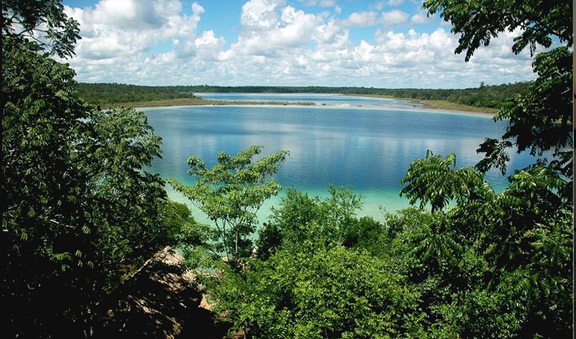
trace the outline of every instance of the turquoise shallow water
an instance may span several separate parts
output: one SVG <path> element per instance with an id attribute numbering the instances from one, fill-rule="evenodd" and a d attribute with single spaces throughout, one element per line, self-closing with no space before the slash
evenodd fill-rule
<path id="1" fill-rule="evenodd" d="M 362 195 L 363 207 L 358 213 L 358 216 L 369 216 L 379 221 L 384 221 L 385 212 L 392 212 L 403 208 L 410 207 L 407 199 L 398 197 L 398 192 L 394 191 L 384 191 L 380 190 L 375 192 L 363 191 L 355 190 Z M 190 203 L 188 199 L 180 193 L 174 190 L 171 186 L 167 186 L 166 189 L 171 200 L 187 204 L 191 209 L 196 220 L 201 223 L 210 224 L 208 217 L 200 210 Z M 266 201 L 258 212 L 258 216 L 260 223 L 266 221 L 272 213 L 272 208 L 277 208 L 281 205 L 281 200 L 285 195 L 285 189 L 276 196 L 272 197 Z M 317 190 L 309 189 L 305 190 L 310 196 L 329 197 L 328 188 L 324 190 Z"/>
<path id="2" fill-rule="evenodd" d="M 381 207 L 391 211 L 409 206 L 407 200 L 398 196 L 401 180 L 412 161 L 425 156 L 427 148 L 443 156 L 454 152 L 457 157 L 457 167 L 475 165 L 482 157 L 475 151 L 485 137 L 497 138 L 504 132 L 505 122 L 494 123 L 488 116 L 427 110 L 402 101 L 381 99 L 314 94 L 310 95 L 214 94 L 210 98 L 231 100 L 288 101 L 315 101 L 317 106 L 210 106 L 172 107 L 143 109 L 156 133 L 163 138 L 163 157 L 155 160 L 149 169 L 165 178 L 173 178 L 190 185 L 195 181 L 188 174 L 186 160 L 191 155 L 202 157 L 210 167 L 215 164 L 217 151 L 225 151 L 233 154 L 252 145 L 264 145 L 263 156 L 281 150 L 287 150 L 291 153 L 275 177 L 285 187 L 293 187 L 313 195 L 327 195 L 330 184 L 353 188 L 364 197 L 364 208 L 360 214 L 382 219 Z M 533 160 L 529 155 L 512 154 L 510 170 L 524 167 Z M 489 172 L 486 178 L 499 190 L 507 185 L 506 179 L 499 172 Z M 271 206 L 278 206 L 281 195 L 266 202 L 260 213 L 261 220 L 268 215 Z M 183 197 L 167 188 L 171 198 L 182 201 Z M 205 220 L 204 216 L 195 211 L 198 220 Z"/>

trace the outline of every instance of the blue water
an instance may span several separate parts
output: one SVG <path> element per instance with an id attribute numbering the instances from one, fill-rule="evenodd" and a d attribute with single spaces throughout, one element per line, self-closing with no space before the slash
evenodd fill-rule
<path id="1" fill-rule="evenodd" d="M 268 94 L 252 93 L 197 93 L 198 96 L 204 99 L 215 100 L 242 101 L 276 101 L 285 103 L 310 102 L 320 106 L 355 107 L 371 108 L 372 107 L 381 107 L 385 106 L 389 108 L 423 108 L 422 104 L 416 104 L 405 101 L 385 98 L 375 98 L 355 96 L 348 96 L 337 94 L 318 94 L 314 93 L 302 94 L 280 94 L 272 93 Z"/>
<path id="2" fill-rule="evenodd" d="M 210 167 L 215 164 L 217 151 L 225 151 L 233 154 L 252 145 L 264 145 L 263 156 L 286 149 L 291 153 L 275 177 L 285 187 L 291 187 L 316 195 L 326 195 L 330 184 L 352 187 L 364 197 L 365 207 L 362 213 L 380 219 L 382 206 L 390 212 L 408 206 L 408 201 L 398 196 L 400 181 L 413 160 L 424 157 L 428 149 L 439 155 L 456 154 L 458 167 L 475 165 L 482 157 L 475 151 L 485 137 L 499 138 L 503 133 L 506 122 L 495 123 L 486 115 L 457 113 L 427 110 L 409 103 L 396 100 L 313 94 L 302 95 L 290 94 L 203 94 L 202 97 L 228 100 L 289 101 L 314 101 L 316 106 L 205 106 L 155 108 L 143 109 L 156 133 L 163 138 L 163 157 L 154 161 L 150 169 L 165 178 L 173 178 L 190 185 L 195 181 L 187 173 L 186 159 L 192 155 L 202 157 Z M 489 172 L 487 178 L 497 190 L 503 189 L 508 181 L 498 172 Z M 510 170 L 524 167 L 533 160 L 530 156 L 513 154 Z M 267 202 L 260 214 L 263 219 L 269 214 L 270 207 L 278 203 L 279 196 Z M 178 201 L 184 198 L 169 189 L 170 196 Z"/>

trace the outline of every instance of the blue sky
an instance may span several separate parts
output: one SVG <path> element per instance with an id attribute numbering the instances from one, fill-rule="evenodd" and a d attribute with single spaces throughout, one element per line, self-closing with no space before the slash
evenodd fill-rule
<path id="1" fill-rule="evenodd" d="M 111 82 L 146 85 L 193 85 L 202 84 L 230 86 L 255 85 L 296 86 L 357 86 L 391 88 L 455 88 L 478 87 L 480 83 L 495 84 L 532 80 L 531 59 L 527 51 L 515 56 L 511 51 L 512 40 L 520 32 L 504 32 L 487 47 L 480 49 L 469 62 L 464 62 L 464 55 L 454 55 L 458 37 L 450 32 L 451 26 L 436 16 L 427 16 L 421 7 L 422 0 L 395 0 L 373 1 L 351 0 L 126 0 L 64 0 L 66 13 L 80 22 L 82 39 L 77 44 L 75 57 L 66 61 L 77 71 L 77 80 L 83 82 Z"/>

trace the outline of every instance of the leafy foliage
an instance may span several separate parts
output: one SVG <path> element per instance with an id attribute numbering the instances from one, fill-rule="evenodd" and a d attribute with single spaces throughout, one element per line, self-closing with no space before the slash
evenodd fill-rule
<path id="1" fill-rule="evenodd" d="M 235 327 L 249 329 L 255 337 L 426 337 L 430 338 L 489 337 L 507 338 L 524 337 L 566 337 L 572 333 L 572 259 L 573 254 L 572 157 L 568 149 L 572 146 L 571 85 L 572 77 L 569 65 L 572 55 L 568 47 L 560 47 L 536 56 L 533 68 L 539 77 L 525 92 L 504 105 L 495 120 L 507 119 L 511 122 L 501 140 L 489 139 L 478 149 L 488 155 L 477 166 L 482 172 L 470 167 L 456 168 L 456 155 L 450 154 L 445 159 L 428 151 L 425 159 L 414 160 L 402 182 L 402 192 L 413 204 L 419 202 L 420 209 L 410 209 L 387 215 L 384 225 L 355 215 L 362 202 L 352 191 L 331 188 L 331 197 L 322 199 L 291 190 L 259 235 L 257 256 L 248 261 L 243 275 L 230 271 L 222 272 L 211 286 L 211 296 Z M 428 0 L 423 5 L 432 13 L 440 12 L 442 17 L 452 22 L 455 32 L 462 33 L 457 53 L 465 51 L 467 61 L 477 49 L 505 30 L 524 29 L 511 48 L 516 54 L 529 45 L 532 52 L 537 44 L 550 47 L 554 36 L 569 47 L 573 41 L 569 25 L 570 3 L 558 1 L 500 2 Z M 495 167 L 505 172 L 509 157 L 505 150 L 515 145 L 521 151 L 528 150 L 541 158 L 535 163 L 509 176 L 510 186 L 498 194 L 484 179 L 483 172 Z M 555 158 L 550 162 L 543 158 L 551 151 Z M 380 296 L 372 299 L 374 287 Z M 390 280 L 383 284 L 383 272 Z M 432 208 L 429 213 L 423 209 L 427 204 Z"/>
<path id="2" fill-rule="evenodd" d="M 486 153 L 486 157 L 476 166 L 481 170 L 485 171 L 493 167 L 499 168 L 505 173 L 506 163 L 509 158 L 506 149 L 514 144 L 519 152 L 529 150 L 531 154 L 542 157 L 550 155 L 556 158 L 550 162 L 550 166 L 569 178 L 573 177 L 572 151 L 573 145 L 572 98 L 572 52 L 565 47 L 560 47 L 547 52 L 538 54 L 533 64 L 534 70 L 539 76 L 525 95 L 515 97 L 503 105 L 499 113 L 495 116 L 494 120 L 508 120 L 509 124 L 501 140 L 488 139 L 479 147 L 478 152 Z"/>
<path id="3" fill-rule="evenodd" d="M 408 250 L 409 256 L 400 262 L 402 270 L 422 291 L 423 308 L 429 316 L 432 336 L 449 337 L 568 337 L 572 330 L 571 290 L 573 278 L 569 267 L 572 255 L 573 214 L 572 197 L 573 156 L 569 148 L 573 147 L 572 122 L 572 71 L 571 67 L 572 53 L 566 45 L 537 55 L 532 66 L 539 77 L 526 92 L 505 103 L 495 120 L 510 120 L 502 140 L 488 139 L 477 150 L 487 155 L 476 167 L 483 171 L 498 167 L 504 175 L 509 157 L 505 150 L 515 145 L 520 151 L 529 150 L 533 155 L 546 156 L 550 150 L 555 159 L 549 163 L 545 158 L 509 177 L 510 186 L 498 195 L 482 180 L 469 179 L 482 176 L 473 169 L 451 170 L 455 163 L 431 155 L 413 162 L 402 183 L 407 184 L 402 191 L 414 202 L 431 203 L 433 212 L 441 210 L 449 199 L 457 203 L 446 213 L 435 213 L 423 224 L 412 215 L 390 218 L 398 231 L 397 254 Z M 423 5 L 431 13 L 439 12 L 444 19 L 453 22 L 453 32 L 462 33 L 456 53 L 465 51 L 467 61 L 481 44 L 486 45 L 503 30 L 524 29 L 511 48 L 516 54 L 529 45 L 532 53 L 537 43 L 550 48 L 553 36 L 568 46 L 572 46 L 569 3 L 561 1 L 497 2 L 428 0 Z"/>
<path id="4" fill-rule="evenodd" d="M 549 47 L 553 44 L 552 35 L 571 46 L 573 41 L 572 23 L 570 13 L 572 13 L 571 3 L 569 1 L 557 0 L 548 1 L 544 0 L 536 0 L 524 1 L 520 4 L 512 0 L 499 1 L 495 3 L 489 0 L 472 1 L 468 0 L 427 0 L 422 4 L 429 14 L 439 13 L 444 20 L 451 23 L 453 33 L 460 33 L 459 44 L 454 52 L 459 53 L 466 51 L 466 62 L 470 59 L 475 51 L 481 46 L 488 46 L 491 40 L 506 30 L 511 32 L 517 29 L 522 29 L 522 33 L 514 39 L 512 51 L 517 54 L 528 45 L 532 54 L 538 45 Z"/>
<path id="5" fill-rule="evenodd" d="M 278 209 L 274 210 L 271 222 L 260 233 L 260 238 L 265 239 L 275 232 L 279 234 L 271 237 L 278 239 L 287 244 L 294 243 L 301 243 L 313 237 L 315 242 L 324 242 L 328 245 L 354 243 L 353 225 L 356 221 L 356 214 L 361 206 L 361 197 L 352 190 L 341 187 L 330 186 L 329 191 L 330 195 L 326 198 L 312 197 L 293 189 L 287 190 L 287 196 L 283 198 Z M 271 251 L 282 243 L 272 244 L 260 243 L 259 249 L 264 253 Z"/>
<path id="6" fill-rule="evenodd" d="M 363 200 L 351 189 L 330 187 L 328 198 L 318 198 L 291 189 L 258 235 L 256 253 L 252 252 L 255 214 L 265 199 L 277 193 L 280 187 L 271 177 L 289 153 L 283 151 L 255 160 L 263 147 L 253 146 L 235 156 L 222 152 L 212 169 L 196 156 L 189 159 L 190 173 L 198 179 L 190 188 L 172 180 L 172 184 L 208 214 L 217 229 L 197 224 L 185 205 L 167 201 L 162 179 L 143 170 L 160 151 L 160 138 L 154 134 L 144 115 L 131 109 L 101 111 L 79 99 L 72 69 L 49 58 L 50 52 L 69 57 L 77 36 L 77 23 L 67 19 L 57 1 L 3 1 L 2 96 L 2 231 L 0 235 L 2 304 L 7 310 L 5 333 L 12 336 L 44 337 L 91 336 L 93 319 L 105 312 L 98 306 L 104 294 L 113 290 L 159 248 L 176 242 L 196 266 L 213 265 L 213 256 L 203 244 L 214 240 L 219 257 L 224 253 L 231 265 L 222 265 L 199 279 L 206 283 L 209 299 L 225 320 L 259 338 L 350 338 L 567 337 L 572 333 L 573 239 L 572 156 L 566 149 L 572 147 L 571 84 L 572 31 L 566 29 L 569 4 L 559 1 L 500 2 L 428 0 L 424 6 L 454 22 L 454 30 L 463 33 L 457 52 L 467 51 L 467 57 L 505 29 L 524 28 L 513 48 L 514 53 L 537 44 L 550 45 L 552 35 L 568 45 L 535 56 L 534 69 L 539 77 L 524 93 L 505 105 L 497 118 L 511 121 L 501 140 L 489 139 L 479 148 L 488 155 L 478 166 L 483 172 L 493 167 L 504 169 L 509 158 L 505 150 L 514 145 L 541 157 L 552 151 L 554 158 L 550 163 L 543 159 L 509 176 L 509 187 L 497 194 L 484 179 L 482 173 L 472 168 L 456 168 L 455 154 L 444 158 L 430 152 L 412 163 L 403 181 L 403 193 L 413 202 L 421 206 L 386 215 L 384 223 L 357 215 Z"/>
<path id="7" fill-rule="evenodd" d="M 388 271 L 381 261 L 365 252 L 348 249 L 341 246 L 336 246 L 329 249 L 320 248 L 315 252 L 301 251 L 295 248 L 278 251 L 266 262 L 256 261 L 246 275 L 246 280 L 236 280 L 227 276 L 222 277 L 212 291 L 211 296 L 219 307 L 229 312 L 228 317 L 236 324 L 249 326 L 251 334 L 258 338 L 380 338 L 399 337 L 406 333 L 418 333 L 417 316 L 413 317 L 409 310 L 414 307 L 417 294 L 411 291 L 404 285 L 402 276 Z"/>
<path id="8" fill-rule="evenodd" d="M 187 269 L 200 269 L 212 267 L 215 259 L 213 253 L 210 252 L 210 242 L 216 235 L 213 230 L 209 225 L 201 224 L 197 222 L 192 215 L 190 210 L 185 204 L 173 202 L 167 206 L 167 217 L 166 224 L 171 225 L 179 225 L 178 229 L 175 234 L 176 246 L 178 250 L 183 256 L 185 260 L 184 265 Z"/>
<path id="9" fill-rule="evenodd" d="M 203 160 L 197 157 L 191 157 L 187 160 L 190 167 L 189 173 L 193 176 L 197 177 L 196 184 L 192 186 L 186 186 L 174 180 L 169 180 L 176 190 L 181 192 L 203 211 L 213 221 L 216 228 L 219 240 L 219 249 L 231 264 L 239 269 L 242 258 L 249 257 L 253 246 L 252 240 L 249 238 L 255 230 L 257 219 L 256 213 L 266 199 L 278 193 L 280 186 L 271 176 L 277 171 L 281 163 L 288 155 L 288 151 L 280 151 L 253 162 L 253 158 L 261 152 L 263 146 L 252 146 L 234 156 L 222 151 L 218 155 L 218 164 L 209 169 Z"/>
<path id="10" fill-rule="evenodd" d="M 196 98 L 193 87 L 187 86 L 143 86 L 116 84 L 99 84 L 79 83 L 75 85 L 81 98 L 91 103 L 101 105 L 109 105 L 117 103 L 136 102 L 185 98 Z"/>
<path id="11" fill-rule="evenodd" d="M 535 166 L 512 175 L 510 186 L 501 193 L 469 197 L 465 192 L 454 199 L 460 201 L 446 213 L 434 213 L 428 219 L 414 218 L 414 214 L 388 219 L 398 231 L 395 252 L 401 256 L 408 252 L 408 257 L 398 261 L 403 272 L 422 289 L 422 306 L 430 316 L 430 324 L 446 335 L 453 331 L 467 337 L 490 335 L 498 337 L 535 336 L 556 337 L 570 334 L 571 309 L 566 300 L 570 300 L 572 279 L 570 267 L 572 252 L 572 207 L 570 201 L 561 194 L 569 184 L 550 168 Z M 492 307 L 494 302 L 506 306 L 507 312 L 502 314 L 499 308 Z M 436 189 L 434 183 L 430 182 L 424 193 Z M 541 265 L 543 258 L 550 258 L 546 265 Z"/>
<path id="12" fill-rule="evenodd" d="M 61 57 L 71 57 L 74 53 L 74 45 L 79 38 L 79 23 L 72 18 L 68 18 L 63 11 L 63 7 L 58 0 L 46 0 L 42 1 L 28 0 L 6 0 L 2 2 L 2 36 L 13 40 L 33 42 L 37 47 L 43 50 L 47 50 L 51 54 L 56 54 Z"/>
<path id="13" fill-rule="evenodd" d="M 5 259 L 1 269 L 1 300 L 9 313 L 5 318 L 7 325 L 2 327 L 7 335 L 37 337 L 78 336 L 89 333 L 93 319 L 101 315 L 97 305 L 103 296 L 113 290 L 155 252 L 167 245 L 174 244 L 181 225 L 167 199 L 162 179 L 143 170 L 160 151 L 160 138 L 154 134 L 144 115 L 131 109 L 101 111 L 79 99 L 75 91 L 74 70 L 49 58 L 49 51 L 66 56 L 72 53 L 76 24 L 64 15 L 62 6 L 57 1 L 4 1 L 3 9 L 2 46 L 2 173 L 0 181 L 2 196 L 1 256 Z M 46 34 L 37 38 L 38 26 Z"/>
<path id="14" fill-rule="evenodd" d="M 489 108 L 498 108 L 512 96 L 525 93 L 530 83 L 528 82 L 513 83 L 496 85 L 485 85 L 481 83 L 479 87 L 475 88 L 455 89 L 410 89 L 406 88 L 394 89 L 382 89 L 373 94 L 378 94 L 401 98 L 423 100 L 445 100 L 454 103 L 476 107 Z"/>
<path id="15" fill-rule="evenodd" d="M 480 195 L 486 194 L 484 182 L 482 174 L 468 167 L 452 170 L 451 168 L 455 166 L 456 158 L 455 154 L 449 154 L 444 161 L 440 156 L 435 156 L 429 149 L 426 155 L 426 159 L 419 159 L 413 162 L 410 166 L 405 177 L 401 180 L 401 184 L 407 184 L 400 192 L 401 195 L 406 195 L 410 198 L 410 202 L 413 203 L 417 200 L 421 201 L 421 208 L 430 202 L 432 212 L 442 210 L 452 199 L 459 203 L 466 199 Z"/>
<path id="16" fill-rule="evenodd" d="M 525 93 L 516 96 L 503 105 L 495 120 L 509 120 L 508 128 L 501 140 L 487 139 L 477 151 L 487 154 L 477 167 L 484 172 L 491 168 L 500 168 L 504 174 L 509 157 L 506 151 L 514 142 L 520 152 L 529 149 L 531 154 L 541 156 L 551 150 L 555 158 L 549 165 L 569 178 L 573 177 L 572 150 L 573 146 L 572 81 L 573 76 L 571 47 L 573 43 L 573 33 L 571 16 L 573 3 L 559 0 L 549 1 L 535 0 L 519 3 L 510 0 L 500 1 L 495 4 L 491 1 L 483 0 L 478 1 L 460 0 L 456 1 L 440 0 L 426 0 L 423 5 L 429 14 L 439 13 L 441 17 L 453 24 L 452 32 L 461 34 L 455 53 L 466 51 L 466 62 L 470 59 L 476 50 L 482 45 L 487 46 L 492 38 L 505 31 L 523 30 L 521 34 L 515 38 L 512 50 L 516 55 L 529 45 L 530 53 L 534 54 L 537 44 L 549 49 L 555 41 L 565 45 L 537 54 L 533 63 L 533 68 L 538 77 Z"/>
<path id="17" fill-rule="evenodd" d="M 472 168 L 454 169 L 455 159 L 451 155 L 445 160 L 429 152 L 427 159 L 416 160 L 404 181 L 412 185 L 413 201 L 438 202 L 432 213 L 419 209 L 410 209 L 387 215 L 384 224 L 356 215 L 362 200 L 350 189 L 331 187 L 327 198 L 312 197 L 290 189 L 271 219 L 259 233 L 257 255 L 246 261 L 242 274 L 228 269 L 206 280 L 210 299 L 235 329 L 242 328 L 254 337 L 272 338 L 297 337 L 407 337 L 440 338 L 475 337 L 561 337 L 571 333 L 571 302 L 572 210 L 569 200 L 561 194 L 568 184 L 552 169 L 535 165 L 512 176 L 510 187 L 498 194 L 482 179 L 483 175 Z M 444 210 L 447 200 L 455 203 L 450 209 Z M 434 173 L 429 181 L 428 170 Z"/>

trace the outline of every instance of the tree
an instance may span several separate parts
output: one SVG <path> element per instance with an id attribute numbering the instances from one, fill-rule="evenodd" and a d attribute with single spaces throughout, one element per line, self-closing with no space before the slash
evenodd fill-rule
<path id="1" fill-rule="evenodd" d="M 253 337 L 263 338 L 378 338 L 423 336 L 420 320 L 414 309 L 419 294 L 405 285 L 403 276 L 388 269 L 382 261 L 364 251 L 345 248 L 339 245 L 331 247 L 318 247 L 311 253 L 305 244 L 293 244 L 290 248 L 277 251 L 266 261 L 256 261 L 251 264 L 244 278 L 228 273 L 215 278 L 209 296 L 214 301 L 218 311 L 226 312 L 228 320 L 233 322 L 235 329 L 246 328 Z"/>
<path id="2" fill-rule="evenodd" d="M 281 163 L 288 155 L 288 151 L 280 151 L 253 162 L 254 157 L 261 153 L 262 146 L 253 146 L 245 150 L 240 151 L 236 156 L 223 152 L 218 153 L 217 164 L 212 168 L 207 168 L 205 162 L 197 157 L 188 157 L 188 163 L 190 167 L 189 173 L 193 176 L 197 177 L 196 184 L 192 186 L 186 186 L 173 179 L 169 181 L 177 191 L 181 192 L 213 221 L 218 233 L 219 248 L 231 265 L 239 269 L 242 259 L 250 256 L 253 245 L 250 236 L 254 233 L 257 221 L 257 212 L 265 200 L 278 193 L 280 186 L 271 176 L 278 170 Z"/>
<path id="3" fill-rule="evenodd" d="M 400 196 L 405 195 L 409 197 L 412 204 L 419 200 L 421 201 L 420 206 L 422 208 L 429 203 L 433 213 L 442 210 L 450 201 L 454 200 L 458 203 L 475 196 L 490 194 L 491 189 L 484 183 L 483 174 L 469 167 L 465 167 L 453 170 L 456 162 L 456 158 L 455 154 L 449 154 L 444 161 L 439 155 L 434 155 L 432 151 L 428 150 L 426 154 L 426 159 L 418 159 L 412 162 L 405 176 L 400 182 L 407 185 L 401 189 Z"/>
<path id="4" fill-rule="evenodd" d="M 0 235 L 0 255 L 4 261 L 1 267 L 1 302 L 8 311 L 4 328 L 7 335 L 38 337 L 89 335 L 94 317 L 101 315 L 97 306 L 102 297 L 114 289 L 156 251 L 174 242 L 180 225 L 168 203 L 163 180 L 143 169 L 160 153 L 160 138 L 155 135 L 144 114 L 128 108 L 101 111 L 79 99 L 75 91 L 74 70 L 49 58 L 51 52 L 64 56 L 71 56 L 78 31 L 76 22 L 65 17 L 62 6 L 56 1 L 3 1 L 2 6 L 2 172 L 0 183 L 2 194 L 2 231 Z"/>
<path id="5" fill-rule="evenodd" d="M 553 37 L 570 47 L 573 43 L 572 20 L 571 16 L 572 10 L 570 1 L 558 0 L 531 0 L 519 2 L 512 0 L 505 0 L 496 2 L 489 0 L 425 0 L 423 6 L 430 15 L 437 13 L 446 21 L 451 23 L 452 27 L 451 32 L 461 34 L 455 53 L 466 51 L 466 62 L 470 59 L 474 53 L 481 45 L 485 46 L 489 45 L 490 41 L 506 30 L 511 32 L 517 29 L 521 29 L 521 34 L 514 39 L 512 51 L 517 54 L 528 45 L 532 54 L 538 44 L 547 48 L 553 45 Z"/>
<path id="6" fill-rule="evenodd" d="M 520 3 L 510 0 L 494 2 L 487 0 L 474 1 L 466 0 L 426 0 L 423 5 L 429 14 L 439 13 L 442 18 L 452 24 L 451 32 L 460 34 L 459 43 L 455 53 L 466 51 L 465 61 L 469 60 L 481 45 L 487 46 L 492 38 L 504 31 L 522 30 L 520 35 L 513 40 L 512 52 L 518 54 L 528 46 L 532 55 L 538 45 L 549 48 L 559 43 L 565 45 L 536 55 L 533 65 L 534 72 L 538 73 L 538 78 L 530 87 L 528 93 L 511 99 L 493 119 L 498 120 L 510 120 L 507 130 L 500 140 L 487 139 L 477 151 L 487 155 L 476 167 L 484 172 L 493 167 L 506 171 L 506 162 L 510 159 L 505 150 L 515 144 L 519 152 L 529 149 L 533 155 L 542 156 L 551 151 L 555 159 L 550 162 L 550 166 L 572 180 L 573 175 L 572 166 L 573 131 L 572 102 L 573 97 L 572 84 L 572 52 L 569 48 L 573 43 L 572 16 L 572 2 L 561 0 L 531 0 Z M 572 191 L 568 190 L 565 196 L 572 196 Z"/>
<path id="7" fill-rule="evenodd" d="M 356 229 L 358 222 L 356 215 L 361 206 L 361 197 L 351 189 L 332 185 L 328 190 L 330 195 L 324 199 L 317 196 L 310 197 L 305 193 L 299 192 L 294 189 L 289 189 L 285 197 L 281 200 L 279 208 L 274 210 L 270 221 L 265 230 L 261 230 L 259 240 L 278 239 L 274 244 L 269 241 L 262 241 L 258 249 L 264 253 L 273 250 L 282 244 L 301 243 L 312 237 L 317 241 L 332 245 L 343 245 L 347 243 L 351 244 L 357 242 L 360 230 Z"/>
<path id="8" fill-rule="evenodd" d="M 509 120 L 506 131 L 500 140 L 487 138 L 477 151 L 486 153 L 486 157 L 478 163 L 477 167 L 484 172 L 492 168 L 499 168 L 504 174 L 506 170 L 506 163 L 509 159 L 507 149 L 515 145 L 518 152 L 529 150 L 532 155 L 540 157 L 551 155 L 555 158 L 548 165 L 572 180 L 573 176 L 572 150 L 573 146 L 572 99 L 572 52 L 565 46 L 547 52 L 538 54 L 533 64 L 534 71 L 538 74 L 538 78 L 530 85 L 528 92 L 524 95 L 517 95 L 504 104 L 494 120 Z M 565 196 L 570 196 L 572 191 L 567 191 Z"/>
<path id="9" fill-rule="evenodd" d="M 510 176 L 510 186 L 497 195 L 490 189 L 481 195 L 462 194 L 454 199 L 457 203 L 445 213 L 431 213 L 428 220 L 420 218 L 413 220 L 412 215 L 390 218 L 395 229 L 399 228 L 393 250 L 400 259 L 399 271 L 405 274 L 422 292 L 422 306 L 430 316 L 431 327 L 444 331 L 453 331 L 460 336 L 475 337 L 487 335 L 497 337 L 562 337 L 570 334 L 572 327 L 571 293 L 572 279 L 571 271 L 573 219 L 571 200 L 562 194 L 569 184 L 553 169 L 536 165 Z M 429 174 L 424 171 L 414 178 L 424 189 L 413 192 L 416 196 L 437 195 L 444 187 L 436 185 L 434 179 L 426 180 Z M 502 306 L 494 309 L 495 302 Z"/>
<path id="10" fill-rule="evenodd" d="M 33 42 L 40 50 L 63 57 L 69 57 L 74 55 L 74 46 L 77 40 L 81 38 L 79 34 L 79 23 L 72 18 L 68 18 L 64 12 L 59 0 L 45 0 L 41 1 L 31 0 L 6 0 L 2 2 L 2 38 Z"/>
<path id="11" fill-rule="evenodd" d="M 572 47 L 571 3 L 566 1 L 511 1 L 428 0 L 423 4 L 430 14 L 438 13 L 453 25 L 452 32 L 461 34 L 455 53 L 466 52 L 465 61 L 469 60 L 477 49 L 505 30 L 521 29 L 511 51 L 518 54 L 528 46 L 533 55 L 537 44 L 548 48 L 561 43 L 565 45 L 537 54 L 532 67 L 538 76 L 525 93 L 517 95 L 503 104 L 494 120 L 508 120 L 507 130 L 500 139 L 486 139 L 477 151 L 487 155 L 475 166 L 482 172 L 498 167 L 504 175 L 510 157 L 506 151 L 515 146 L 519 152 L 528 151 L 539 158 L 537 162 L 509 177 L 510 186 L 498 195 L 482 180 L 469 180 L 482 175 L 473 169 L 452 170 L 449 161 L 428 156 L 412 163 L 403 183 L 408 185 L 401 190 L 414 202 L 431 203 L 433 211 L 441 211 L 447 202 L 453 200 L 456 204 L 441 217 L 436 213 L 432 222 L 421 227 L 412 227 L 400 233 L 400 239 L 409 240 L 401 249 L 414 247 L 416 256 L 407 261 L 407 275 L 423 287 L 426 312 L 431 315 L 432 327 L 465 337 L 491 336 L 500 337 L 566 337 L 572 330 L 572 309 L 570 305 L 572 280 L 570 262 L 572 254 L 571 237 L 573 230 L 572 185 L 573 179 L 572 71 Z M 506 314 L 494 308 L 495 303 L 506 309 Z"/>
<path id="12" fill-rule="evenodd" d="M 439 306 L 444 315 L 450 317 L 461 335 L 471 337 L 493 333 L 499 337 L 560 337 L 570 335 L 573 327 L 571 299 L 573 278 L 571 271 L 573 220 L 573 177 L 572 56 L 573 35 L 571 18 L 572 2 L 535 0 L 520 2 L 512 1 L 428 0 L 423 4 L 430 14 L 438 13 L 453 25 L 452 32 L 461 34 L 456 53 L 466 52 L 467 61 L 481 45 L 488 45 L 491 39 L 505 30 L 521 29 L 511 51 L 518 54 L 528 46 L 532 55 L 538 44 L 546 48 L 563 45 L 536 55 L 532 66 L 538 76 L 526 93 L 513 98 L 503 105 L 494 120 L 509 120 L 506 131 L 500 139 L 486 139 L 478 150 L 487 155 L 476 167 L 483 172 L 498 167 L 504 175 L 509 157 L 506 149 L 516 146 L 518 152 L 528 150 L 539 159 L 535 163 L 509 177 L 510 186 L 501 193 L 465 197 L 446 215 L 445 222 L 456 239 L 474 238 L 474 243 L 458 242 L 465 245 L 464 254 L 471 249 L 480 262 L 488 263 L 475 286 L 484 286 L 485 290 L 466 288 L 450 306 Z M 414 200 L 431 201 L 431 197 L 445 195 L 442 185 L 436 185 L 432 173 L 422 166 L 423 171 L 408 177 L 410 183 L 419 183 L 408 191 Z M 508 310 L 507 316 L 493 314 L 486 291 L 490 292 L 498 303 Z M 500 333 L 494 331 L 493 321 L 512 325 L 503 327 Z M 477 321 L 482 314 L 492 314 L 493 320 Z M 470 321 L 485 324 L 480 326 L 471 325 Z M 479 313 L 472 309 L 487 308 Z M 443 279 L 455 279 L 449 275 Z"/>

